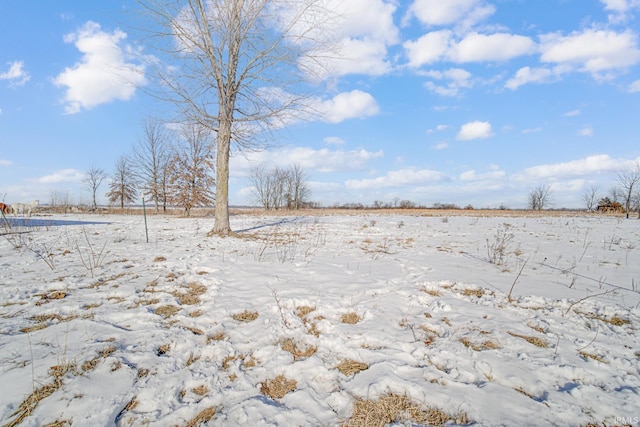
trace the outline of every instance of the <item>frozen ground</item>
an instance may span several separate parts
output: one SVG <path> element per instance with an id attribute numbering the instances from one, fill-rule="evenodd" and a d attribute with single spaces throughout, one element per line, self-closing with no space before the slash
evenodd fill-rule
<path id="1" fill-rule="evenodd" d="M 640 221 L 603 216 L 520 217 L 364 215 L 279 217 L 240 215 L 231 218 L 240 238 L 205 237 L 213 219 L 149 216 L 147 244 L 142 216 L 58 216 L 58 220 L 110 222 L 103 224 L 1 228 L 0 247 L 0 415 L 1 425 L 42 426 L 234 425 L 327 426 L 359 423 L 353 415 L 356 402 L 392 395 L 404 396 L 421 409 L 435 408 L 452 417 L 447 424 L 466 423 L 481 426 L 585 426 L 590 423 L 637 424 L 640 420 Z M 395 418 L 396 425 L 421 425 L 404 413 Z M 278 395 L 278 376 L 286 387 Z M 358 369 L 339 371 L 350 363 Z"/>

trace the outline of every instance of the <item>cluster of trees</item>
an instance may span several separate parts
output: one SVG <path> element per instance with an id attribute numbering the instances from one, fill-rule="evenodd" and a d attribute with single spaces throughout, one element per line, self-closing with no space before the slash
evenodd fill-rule
<path id="1" fill-rule="evenodd" d="M 640 163 L 636 162 L 632 165 L 624 168 L 619 171 L 617 175 L 616 185 L 610 190 L 608 195 L 603 195 L 598 186 L 592 186 L 585 191 L 582 195 L 582 199 L 588 212 L 593 212 L 599 210 L 622 212 L 626 213 L 626 217 L 629 218 L 630 212 L 636 211 L 640 219 Z M 531 190 L 528 196 L 528 208 L 534 210 L 541 210 L 547 207 L 551 201 L 551 185 L 541 185 Z"/>
<path id="2" fill-rule="evenodd" d="M 309 205 L 309 198 L 311 193 L 306 174 L 300 165 L 295 164 L 286 168 L 279 167 L 277 166 L 270 168 L 263 164 L 255 166 L 251 168 L 250 179 L 253 186 L 254 195 L 257 203 L 266 210 L 277 209 L 294 209 L 296 210 Z"/>
<path id="3" fill-rule="evenodd" d="M 188 216 L 194 207 L 212 206 L 215 200 L 214 158 L 215 148 L 215 140 L 208 129 L 194 124 L 180 125 L 174 138 L 163 123 L 155 119 L 147 119 L 143 125 L 143 134 L 133 149 L 131 155 L 123 155 L 117 160 L 109 181 L 109 188 L 106 194 L 109 202 L 123 208 L 136 200 L 139 194 L 154 204 L 156 211 L 165 211 L 169 205 L 182 207 Z M 104 170 L 94 166 L 86 172 L 84 183 L 91 192 L 93 208 L 97 207 L 96 196 L 101 185 L 108 176 Z"/>
<path id="4" fill-rule="evenodd" d="M 156 211 L 166 211 L 168 206 L 182 207 L 187 217 L 194 207 L 212 207 L 216 201 L 215 161 L 216 147 L 215 140 L 207 128 L 193 124 L 176 126 L 177 130 L 174 134 L 158 119 L 147 119 L 143 124 L 142 136 L 132 150 L 132 154 L 121 156 L 116 162 L 113 172 L 109 175 L 102 169 L 92 166 L 86 173 L 83 182 L 91 193 L 93 207 L 97 208 L 97 194 L 104 180 L 110 177 L 106 194 L 109 203 L 123 208 L 135 202 L 139 195 L 143 195 L 146 201 L 153 203 Z M 265 209 L 298 209 L 309 206 L 310 190 L 307 173 L 298 165 L 269 168 L 263 164 L 252 168 L 250 176 L 253 185 L 256 202 Z"/>

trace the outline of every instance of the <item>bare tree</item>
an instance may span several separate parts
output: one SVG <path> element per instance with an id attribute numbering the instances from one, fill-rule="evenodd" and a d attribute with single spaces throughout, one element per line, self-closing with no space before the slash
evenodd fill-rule
<path id="1" fill-rule="evenodd" d="M 286 124 L 305 103 L 306 96 L 293 95 L 290 88 L 301 88 L 310 75 L 321 71 L 323 56 L 331 52 L 327 47 L 328 35 L 335 34 L 330 28 L 340 24 L 325 7 L 326 0 L 137 0 L 145 11 L 155 21 L 150 33 L 159 57 L 172 59 L 176 67 L 156 66 L 156 73 L 165 91 L 159 96 L 175 104 L 190 122 L 198 123 L 217 133 L 215 223 L 209 234 L 229 235 L 231 231 L 229 221 L 229 161 L 233 148 L 241 150 L 251 149 L 261 145 L 257 137 Z"/>
<path id="2" fill-rule="evenodd" d="M 161 203 L 164 211 L 166 211 L 167 205 L 167 196 L 168 174 L 170 155 L 170 147 L 167 133 L 163 125 L 159 120 L 152 118 L 146 118 L 143 123 L 143 133 L 137 144 L 133 149 L 133 159 L 135 162 L 135 168 L 136 176 L 140 184 L 140 189 L 144 194 L 148 194 L 154 202 L 156 212 L 158 212 Z"/>
<path id="3" fill-rule="evenodd" d="M 528 206 L 530 209 L 540 211 L 549 204 L 550 200 L 551 191 L 550 190 L 550 185 L 540 185 L 532 190 L 529 194 L 528 199 Z"/>
<path id="4" fill-rule="evenodd" d="M 94 210 L 97 206 L 96 199 L 96 195 L 99 188 L 103 181 L 107 176 L 104 170 L 93 165 L 86 173 L 82 180 L 82 181 L 89 189 L 92 195 L 92 201 Z"/>
<path id="5" fill-rule="evenodd" d="M 626 212 L 626 218 L 629 218 L 629 213 L 632 208 L 633 197 L 634 195 L 634 190 L 640 182 L 640 162 L 636 161 L 633 166 L 625 168 L 618 173 L 618 182 L 622 190 L 622 194 L 624 205 Z"/>
<path id="6" fill-rule="evenodd" d="M 307 202 L 311 194 L 310 188 L 308 184 L 308 175 L 299 164 L 295 164 L 289 168 L 289 194 L 288 205 L 289 209 L 293 209 L 298 210 Z"/>
<path id="7" fill-rule="evenodd" d="M 125 204 L 128 205 L 135 200 L 137 192 L 137 185 L 133 168 L 133 163 L 129 157 L 121 156 L 116 162 L 115 169 L 112 175 L 110 184 L 109 185 L 109 190 L 106 195 L 111 203 L 119 203 L 120 208 L 124 209 Z"/>
<path id="8" fill-rule="evenodd" d="M 582 198 L 588 212 L 594 212 L 596 207 L 597 207 L 598 201 L 600 197 L 599 192 L 599 187 L 592 185 L 583 193 Z"/>
<path id="9" fill-rule="evenodd" d="M 272 177 L 265 164 L 258 164 L 260 165 L 253 166 L 250 171 L 250 180 L 253 186 L 253 190 L 256 202 L 266 210 L 269 210 L 271 207 L 273 187 Z"/>
<path id="10" fill-rule="evenodd" d="M 200 206 L 211 206 L 215 201 L 214 190 L 215 185 L 213 157 L 213 144 L 210 131 L 202 126 L 192 124 L 183 126 L 181 130 L 181 137 L 175 149 L 174 155 L 170 163 L 169 172 L 169 199 L 171 203 L 183 207 L 188 216 L 192 208 Z"/>
<path id="11" fill-rule="evenodd" d="M 307 181 L 307 173 L 298 165 L 294 165 L 288 168 L 275 167 L 269 170 L 264 164 L 259 164 L 251 169 L 250 176 L 256 200 L 265 210 L 286 208 L 287 209 L 298 209 L 306 203 L 311 193 Z"/>

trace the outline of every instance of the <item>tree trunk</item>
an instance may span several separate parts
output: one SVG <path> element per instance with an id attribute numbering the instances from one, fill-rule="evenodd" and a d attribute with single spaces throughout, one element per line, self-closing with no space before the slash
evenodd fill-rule
<path id="1" fill-rule="evenodd" d="M 229 197 L 229 164 L 232 120 L 220 121 L 220 127 L 218 132 L 216 166 L 216 191 L 214 227 L 208 234 L 209 236 L 213 235 L 228 236 L 231 232 L 228 207 Z"/>

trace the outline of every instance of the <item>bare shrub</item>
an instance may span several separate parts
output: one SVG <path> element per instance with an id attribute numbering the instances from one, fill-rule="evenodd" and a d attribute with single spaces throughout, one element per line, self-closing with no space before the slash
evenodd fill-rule
<path id="1" fill-rule="evenodd" d="M 498 265 L 503 265 L 506 261 L 511 243 L 514 238 L 514 234 L 510 230 L 510 225 L 505 222 L 502 226 L 498 227 L 494 236 L 494 240 L 491 242 L 487 238 L 487 249 L 489 262 Z"/>

